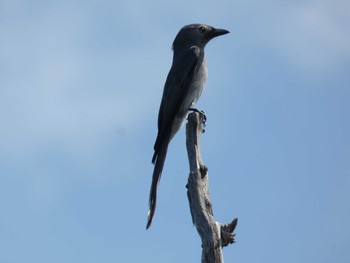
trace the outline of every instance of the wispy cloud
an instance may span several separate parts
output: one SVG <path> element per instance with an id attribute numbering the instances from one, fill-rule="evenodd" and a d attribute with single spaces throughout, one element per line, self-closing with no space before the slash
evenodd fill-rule
<path id="1" fill-rule="evenodd" d="M 350 11 L 349 4 L 345 1 L 310 1 L 303 3 L 288 3 L 275 4 L 273 11 L 270 17 L 263 19 L 265 23 L 257 24 L 257 31 L 266 46 L 270 47 L 291 62 L 294 66 L 311 74 L 323 74 L 330 71 L 337 70 L 336 67 L 341 66 L 344 61 L 350 59 L 350 31 L 348 25 L 350 22 Z M 259 17 L 255 20 L 258 23 Z"/>
<path id="2" fill-rule="evenodd" d="M 3 40 L 0 44 L 2 95 L 0 99 L 0 113 L 2 124 L 0 131 L 2 138 L 2 149 L 7 151 L 31 148 L 50 141 L 59 141 L 68 147 L 85 143 L 108 133 L 112 134 L 117 129 L 127 129 L 140 123 L 150 109 L 151 98 L 146 101 L 144 97 L 149 95 L 147 72 L 141 69 L 150 61 L 160 63 L 136 47 L 142 39 L 134 39 L 132 32 L 115 13 L 123 12 L 116 7 L 112 10 L 104 9 L 105 14 L 95 15 L 91 6 L 81 10 L 81 6 L 65 4 L 47 5 L 29 9 L 23 1 L 12 5 L 5 5 L 3 11 L 7 15 L 2 18 L 6 22 L 1 25 Z M 112 19 L 111 23 L 106 23 L 105 19 Z M 143 30 L 135 25 L 135 29 Z M 104 27 L 110 25 L 109 29 Z"/>

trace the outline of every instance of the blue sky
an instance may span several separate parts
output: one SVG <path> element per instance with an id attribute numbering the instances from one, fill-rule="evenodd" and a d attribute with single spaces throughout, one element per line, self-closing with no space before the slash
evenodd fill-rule
<path id="1" fill-rule="evenodd" d="M 209 169 L 210 187 L 215 218 L 224 224 L 238 216 L 237 243 L 224 249 L 225 262 L 347 263 L 350 259 L 350 138 L 349 114 L 350 110 L 350 5 L 348 1 L 183 1 L 171 3 L 160 1 L 14 1 L 0 1 L 0 126 L 0 263 L 35 262 L 67 263 L 108 262 L 199 262 L 201 250 L 199 237 L 191 222 L 185 187 L 189 171 L 185 146 L 184 128 L 172 141 L 159 190 L 159 200 L 153 225 L 149 231 L 145 230 L 149 189 L 153 167 L 151 163 L 158 111 L 164 82 L 172 60 L 171 44 L 178 30 L 185 24 L 201 22 L 230 30 L 229 34 L 213 40 L 206 48 L 209 71 L 208 82 L 198 106 L 206 112 L 208 119 L 206 133 L 201 137 L 202 156 Z"/>

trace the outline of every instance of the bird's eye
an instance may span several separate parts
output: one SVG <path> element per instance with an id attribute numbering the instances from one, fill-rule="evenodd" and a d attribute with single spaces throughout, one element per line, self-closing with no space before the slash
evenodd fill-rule
<path id="1" fill-rule="evenodd" d="M 207 30 L 206 29 L 204 26 L 200 26 L 199 28 L 199 32 L 202 33 L 203 33 Z"/>

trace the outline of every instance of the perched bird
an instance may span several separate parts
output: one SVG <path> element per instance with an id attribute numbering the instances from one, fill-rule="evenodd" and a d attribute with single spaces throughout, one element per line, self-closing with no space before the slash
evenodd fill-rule
<path id="1" fill-rule="evenodd" d="M 152 180 L 149 199 L 149 209 L 146 229 L 150 227 L 156 208 L 157 188 L 163 168 L 169 143 L 181 127 L 187 116 L 188 111 L 198 100 L 201 94 L 206 81 L 207 69 L 204 49 L 207 43 L 215 37 L 229 33 L 229 31 L 222 29 L 217 29 L 211 26 L 203 24 L 191 24 L 183 27 L 176 36 L 172 46 L 173 50 L 173 62 L 165 83 L 158 118 L 158 132 L 154 147 L 154 154 L 151 162 L 155 165 Z"/>

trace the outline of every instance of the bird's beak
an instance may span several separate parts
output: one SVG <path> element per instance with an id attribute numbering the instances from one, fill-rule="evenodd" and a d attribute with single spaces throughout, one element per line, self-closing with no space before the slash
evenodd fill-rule
<path id="1" fill-rule="evenodd" d="M 219 29 L 213 28 L 211 32 L 210 33 L 210 37 L 212 38 L 222 35 L 229 33 L 231 33 L 227 30 L 223 29 Z"/>

